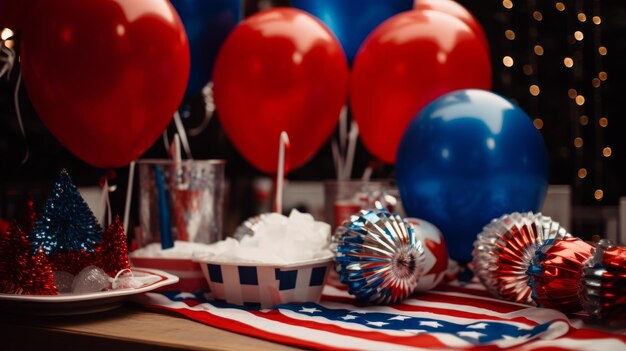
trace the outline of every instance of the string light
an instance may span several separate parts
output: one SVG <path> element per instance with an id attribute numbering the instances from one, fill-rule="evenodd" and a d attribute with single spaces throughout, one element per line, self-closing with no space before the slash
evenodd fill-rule
<path id="1" fill-rule="evenodd" d="M 583 139 L 580 137 L 576 137 L 574 140 L 574 145 L 576 148 L 580 148 L 582 147 L 584 143 L 583 144 Z"/>
<path id="2" fill-rule="evenodd" d="M 14 35 L 14 33 L 11 29 L 7 28 L 4 28 L 0 33 L 0 39 L 4 41 L 10 38 Z"/>
<path id="3" fill-rule="evenodd" d="M 542 119 L 540 118 L 535 118 L 533 121 L 533 126 L 534 124 L 535 128 L 539 130 L 542 129 L 544 124 Z"/>
<path id="4" fill-rule="evenodd" d="M 594 198 L 599 201 L 601 201 L 603 199 L 604 193 L 602 189 L 596 189 L 594 193 Z"/>
<path id="5" fill-rule="evenodd" d="M 584 115 L 581 115 L 579 118 L 579 122 L 582 126 L 586 126 L 588 124 L 589 120 L 588 116 Z"/>
<path id="6" fill-rule="evenodd" d="M 510 29 L 507 29 L 505 32 L 505 37 L 509 40 L 514 40 L 516 36 L 514 31 Z"/>
<path id="7" fill-rule="evenodd" d="M 603 156 L 607 158 L 611 156 L 612 152 L 612 149 L 609 147 L 605 147 L 602 152 Z"/>
<path id="8" fill-rule="evenodd" d="M 574 34 L 574 38 L 578 41 L 582 41 L 584 38 L 584 34 L 580 31 L 575 31 Z"/>
<path id="9" fill-rule="evenodd" d="M 577 95 L 575 99 L 576 104 L 580 106 L 581 106 L 585 103 L 585 99 L 584 96 L 581 95 Z"/>
<path id="10" fill-rule="evenodd" d="M 534 71 L 531 65 L 527 64 L 526 63 L 523 67 L 523 73 L 528 76 L 532 75 Z"/>
<path id="11" fill-rule="evenodd" d="M 598 16 L 593 16 L 592 20 L 594 24 L 598 25 L 601 24 L 601 18 Z"/>
<path id="12" fill-rule="evenodd" d="M 538 11 L 534 11 L 533 14 L 533 18 L 537 21 L 542 21 L 543 17 L 542 13 Z"/>
<path id="13" fill-rule="evenodd" d="M 572 88 L 568 90 L 568 97 L 572 99 L 575 99 L 578 94 L 576 90 Z"/>
<path id="14" fill-rule="evenodd" d="M 535 45 L 534 47 L 534 51 L 536 55 L 541 56 L 544 54 L 544 50 L 542 46 L 540 45 Z"/>
<path id="15" fill-rule="evenodd" d="M 604 128 L 608 126 L 608 119 L 605 117 L 601 117 L 603 118 L 600 118 L 599 122 L 598 122 L 600 126 Z"/>
<path id="16" fill-rule="evenodd" d="M 569 68 L 573 67 L 573 59 L 569 57 L 565 57 L 563 61 L 565 67 Z"/>
<path id="17" fill-rule="evenodd" d="M 503 7 L 507 9 L 509 9 L 513 8 L 513 2 L 510 0 L 503 0 L 502 3 Z"/>
<path id="18" fill-rule="evenodd" d="M 565 10 L 565 6 L 562 2 L 558 2 L 555 4 L 555 8 L 559 11 L 561 12 Z"/>
<path id="19" fill-rule="evenodd" d="M 600 46 L 598 49 L 598 53 L 602 56 L 603 56 L 607 55 L 608 51 L 606 47 L 604 46 Z"/>
<path id="20" fill-rule="evenodd" d="M 532 96 L 538 96 L 540 93 L 540 89 L 538 85 L 534 84 L 529 87 L 529 91 Z"/>
<path id="21" fill-rule="evenodd" d="M 603 71 L 601 71 L 600 73 L 599 71 L 598 78 L 602 81 L 606 81 L 608 77 L 607 73 Z"/>
<path id="22" fill-rule="evenodd" d="M 586 13 L 581 12 L 579 14 L 578 12 L 577 19 L 581 22 L 585 22 L 587 18 L 585 14 Z"/>
<path id="23" fill-rule="evenodd" d="M 601 83 L 601 80 L 598 78 L 593 78 L 592 81 L 592 85 L 595 89 L 596 88 L 600 87 Z"/>
<path id="24" fill-rule="evenodd" d="M 580 168 L 577 173 L 578 173 L 578 178 L 583 179 L 587 176 L 587 172 L 586 168 Z"/>
<path id="25" fill-rule="evenodd" d="M 503 64 L 507 67 L 512 67 L 514 63 L 513 58 L 510 56 L 504 56 L 502 60 Z"/>

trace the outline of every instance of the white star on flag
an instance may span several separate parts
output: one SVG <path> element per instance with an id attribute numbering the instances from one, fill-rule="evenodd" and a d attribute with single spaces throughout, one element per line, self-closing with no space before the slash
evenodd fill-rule
<path id="1" fill-rule="evenodd" d="M 368 321 L 366 321 L 367 325 L 378 326 L 376 327 L 380 327 L 390 324 L 385 322 L 380 321 L 376 322 Z"/>
<path id="2" fill-rule="evenodd" d="M 351 313 L 353 313 L 366 314 L 370 312 L 371 311 L 363 310 L 352 310 Z"/>
<path id="3" fill-rule="evenodd" d="M 481 333 L 473 331 L 461 331 L 457 333 L 459 336 L 472 338 L 477 340 L 482 336 L 486 336 L 486 334 Z"/>
<path id="4" fill-rule="evenodd" d="M 503 340 L 509 340 L 520 341 L 528 339 L 531 335 L 532 334 L 527 334 L 519 336 L 512 336 L 502 334 Z"/>
<path id="5" fill-rule="evenodd" d="M 175 296 L 175 298 L 180 299 L 191 299 L 195 298 L 195 295 L 188 292 L 181 292 Z"/>
<path id="6" fill-rule="evenodd" d="M 443 325 L 439 323 L 436 321 L 420 321 L 419 324 L 421 326 L 426 326 L 434 328 L 442 327 Z"/>
<path id="7" fill-rule="evenodd" d="M 347 320 L 352 320 L 357 319 L 357 317 L 352 315 L 348 315 L 350 314 L 347 315 L 343 317 L 341 317 L 342 319 Z"/>
<path id="8" fill-rule="evenodd" d="M 389 320 L 397 320 L 402 321 L 412 318 L 407 316 L 397 315 L 399 316 L 395 316 L 388 319 Z"/>
<path id="9" fill-rule="evenodd" d="M 484 329 L 489 325 L 486 323 L 476 323 L 478 324 L 473 324 L 466 327 L 469 329 Z"/>
<path id="10" fill-rule="evenodd" d="M 320 312 L 322 311 L 314 307 L 312 308 L 308 308 L 304 307 L 298 312 L 305 313 L 313 313 Z"/>

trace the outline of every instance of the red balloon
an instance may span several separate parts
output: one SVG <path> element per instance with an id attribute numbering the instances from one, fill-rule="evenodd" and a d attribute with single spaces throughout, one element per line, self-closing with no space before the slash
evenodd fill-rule
<path id="1" fill-rule="evenodd" d="M 122 0 L 56 0 L 36 2 L 23 32 L 22 55 L 22 68 L 27 91 L 39 116 L 54 136 L 68 149 L 87 163 L 99 167 L 117 167 L 126 165 L 138 157 L 150 147 L 166 127 L 183 97 L 189 71 L 189 49 L 183 25 L 175 11 L 167 0 L 126 1 Z"/>
<path id="2" fill-rule="evenodd" d="M 275 8 L 258 13 L 245 20 L 232 32 L 222 47 L 214 68 L 214 94 L 219 118 L 229 138 L 238 150 L 249 162 L 262 171 L 274 174 L 277 170 L 280 131 L 287 131 L 290 140 L 289 161 L 290 169 L 297 168 L 310 159 L 332 133 L 337 123 L 341 108 L 347 102 L 348 80 L 348 71 L 346 58 L 337 39 L 321 22 L 305 12 L 289 8 Z"/>
<path id="3" fill-rule="evenodd" d="M 370 35 L 361 48 L 354 64 L 351 85 L 351 103 L 353 115 L 359 127 L 361 138 L 366 148 L 375 156 L 384 162 L 395 163 L 397 149 L 405 128 L 416 114 L 427 104 L 443 94 L 460 89 L 475 88 L 487 90 L 491 89 L 491 71 L 489 53 L 478 35 L 467 25 L 459 19 L 448 14 L 429 10 L 414 10 L 396 15 L 379 26 Z"/>
<path id="4" fill-rule="evenodd" d="M 471 12 L 454 0 L 415 0 L 414 8 L 418 10 L 433 10 L 446 13 L 458 18 L 468 25 L 480 38 L 484 43 L 487 49 L 489 49 L 489 43 L 483 28 Z"/>

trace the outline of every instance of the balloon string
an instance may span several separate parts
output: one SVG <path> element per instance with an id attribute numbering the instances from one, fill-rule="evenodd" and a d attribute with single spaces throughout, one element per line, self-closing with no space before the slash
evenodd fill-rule
<path id="1" fill-rule="evenodd" d="M 134 182 L 135 165 L 136 161 L 132 161 L 129 167 L 129 171 L 127 189 L 125 202 L 124 217 L 123 224 L 124 228 L 124 232 L 128 235 L 128 228 L 130 211 L 131 205 Z"/>
<path id="2" fill-rule="evenodd" d="M 104 179 L 104 185 L 102 188 L 101 199 L 100 204 L 101 202 L 101 211 L 99 216 L 99 220 L 102 226 L 106 228 L 111 221 L 111 216 L 110 212 L 111 212 L 110 206 L 109 195 L 108 196 L 109 190 L 108 179 Z M 105 222 L 105 217 L 108 212 L 108 222 Z"/>
<path id="3" fill-rule="evenodd" d="M 351 122 L 351 128 L 349 133 L 348 140 L 347 153 L 345 161 L 345 166 L 341 168 L 343 168 L 343 172 L 342 179 L 345 180 L 350 180 L 355 156 L 356 143 L 359 133 L 359 129 L 355 122 Z"/>
<path id="4" fill-rule="evenodd" d="M 24 156 L 21 161 L 21 164 L 24 165 L 28 161 L 30 153 L 29 145 L 27 139 L 25 129 L 23 123 L 20 105 L 19 100 L 19 91 L 21 84 L 21 79 L 22 75 L 21 70 L 18 75 L 16 86 L 14 93 L 14 103 L 16 111 L 16 115 L 19 127 L 23 138 L 25 143 L 25 152 Z"/>
<path id="5" fill-rule="evenodd" d="M 369 181 L 376 165 L 376 163 L 377 162 L 373 161 L 371 162 L 370 162 L 364 171 L 363 176 L 362 174 L 361 180 L 365 181 Z"/>
<path id="6" fill-rule="evenodd" d="M 274 212 L 278 213 L 282 213 L 282 206 L 284 183 L 285 174 L 289 167 L 288 163 L 288 153 L 290 146 L 289 138 L 287 132 L 283 131 L 280 135 L 279 147 L 278 170 L 276 180 L 276 188 L 274 206 Z"/>
<path id="7" fill-rule="evenodd" d="M 342 180 L 343 168 L 343 162 L 339 148 L 338 143 L 336 139 L 333 139 L 331 144 L 332 154 L 336 172 L 336 176 L 337 180 L 338 181 Z"/>
<path id="8" fill-rule="evenodd" d="M 192 136 L 196 136 L 203 132 L 207 127 L 214 116 L 215 108 L 213 89 L 213 83 L 209 82 L 202 90 L 202 94 L 205 106 L 205 112 L 203 118 L 201 122 L 198 126 L 193 128 L 189 128 L 188 135 Z"/>
<path id="9" fill-rule="evenodd" d="M 346 143 L 348 131 L 347 130 L 348 126 L 347 125 L 347 118 L 348 120 L 347 111 L 347 106 L 346 108 L 345 104 L 340 112 L 339 123 L 339 148 L 342 154 L 346 151 Z"/>
<path id="10" fill-rule="evenodd" d="M 166 128 L 163 132 L 162 136 L 162 140 L 164 144 L 165 149 L 166 151 L 170 149 L 170 145 L 168 136 L 167 131 L 167 129 Z"/>
<path id="11" fill-rule="evenodd" d="M 340 112 L 339 123 L 338 127 L 339 131 L 338 140 L 334 139 L 331 144 L 332 154 L 336 172 L 336 177 L 338 181 L 343 181 L 348 180 L 351 178 L 355 155 L 356 145 L 359 134 L 358 125 L 352 120 L 348 130 L 348 109 L 345 105 Z"/>
<path id="12" fill-rule="evenodd" d="M 0 56 L 0 63 L 3 63 L 0 69 L 0 78 L 6 74 L 10 79 L 10 74 L 14 65 L 15 60 L 16 56 L 15 51 L 11 48 L 7 47 L 5 43 L 6 40 L 2 40 L 0 43 L 0 51 L 6 56 Z"/>
<path id="13" fill-rule="evenodd" d="M 175 126 L 180 139 L 181 144 L 186 155 L 188 159 L 193 159 L 193 158 L 188 140 L 186 132 L 179 113 L 180 112 L 176 111 L 173 118 L 174 120 Z"/>

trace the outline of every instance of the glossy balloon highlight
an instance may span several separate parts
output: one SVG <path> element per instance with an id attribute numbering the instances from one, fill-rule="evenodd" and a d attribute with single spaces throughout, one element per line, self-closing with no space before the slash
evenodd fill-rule
<path id="1" fill-rule="evenodd" d="M 481 25 L 471 12 L 454 0 L 415 0 L 415 9 L 420 10 L 432 10 L 442 12 L 453 16 L 459 19 L 469 26 L 472 30 L 483 42 L 488 51 L 489 49 L 489 43 L 486 35 Z"/>
<path id="2" fill-rule="evenodd" d="M 506 213 L 531 211 L 535 212 L 540 209 L 548 184 L 548 156 L 541 134 L 536 130 L 527 114 L 511 102 L 496 94 L 482 90 L 469 89 L 452 92 L 435 100 L 411 121 L 404 134 L 398 149 L 396 168 L 397 181 L 404 207 L 408 215 L 425 219 L 438 227 L 446 239 L 450 256 L 465 263 L 471 260 L 472 244 L 476 236 L 491 220 Z"/>

